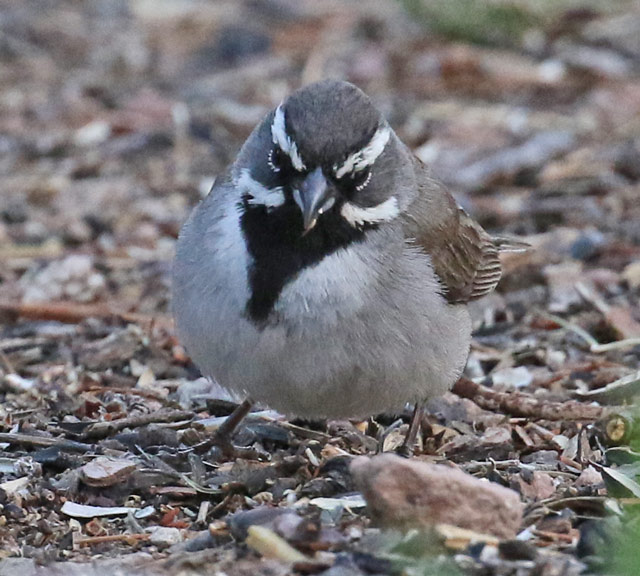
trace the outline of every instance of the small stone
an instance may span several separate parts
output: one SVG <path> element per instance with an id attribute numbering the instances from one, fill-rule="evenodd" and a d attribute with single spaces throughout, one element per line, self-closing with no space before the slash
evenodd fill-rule
<path id="1" fill-rule="evenodd" d="M 93 258 L 87 255 L 77 254 L 68 256 L 64 259 L 51 262 L 44 268 L 26 273 L 19 282 L 24 290 L 23 302 L 31 302 L 66 299 L 70 299 L 80 302 L 90 302 L 105 294 L 106 290 L 106 281 L 103 275 L 95 270 Z"/>
<path id="2" fill-rule="evenodd" d="M 73 141 L 76 146 L 83 147 L 89 147 L 99 145 L 108 139 L 111 134 L 111 127 L 106 121 L 95 121 L 87 124 L 77 130 L 73 137 Z"/>
<path id="3" fill-rule="evenodd" d="M 560 50 L 559 58 L 570 68 L 591 73 L 598 76 L 609 79 L 616 79 L 628 77 L 632 65 L 630 60 L 613 50 L 603 48 L 584 46 L 577 46 L 569 45 Z"/>
<path id="4" fill-rule="evenodd" d="M 567 508 L 563 510 L 560 514 L 555 513 L 545 516 L 536 522 L 535 528 L 541 531 L 562 534 L 569 534 L 573 528 L 573 524 L 576 519 L 576 513 Z"/>
<path id="5" fill-rule="evenodd" d="M 605 238 L 601 231 L 595 230 L 588 230 L 581 233 L 579 237 L 575 241 L 571 247 L 571 257 L 577 260 L 587 261 L 588 260 L 596 255 L 598 250 L 605 244 Z"/>
<path id="6" fill-rule="evenodd" d="M 622 273 L 622 278 L 626 281 L 630 288 L 635 289 L 633 290 L 640 288 L 640 261 L 634 261 L 625 267 Z"/>
<path id="7" fill-rule="evenodd" d="M 498 548 L 501 557 L 506 560 L 535 560 L 538 553 L 536 548 L 531 543 L 519 540 L 507 540 L 499 543 Z"/>
<path id="8" fill-rule="evenodd" d="M 538 464 L 551 466 L 556 467 L 558 460 L 558 452 L 551 450 L 539 450 L 523 456 L 522 455 L 521 462 L 528 464 Z"/>
<path id="9" fill-rule="evenodd" d="M 197 533 L 186 540 L 172 546 L 168 553 L 173 554 L 177 552 L 197 552 L 208 549 L 213 548 L 220 543 L 212 533 L 208 530 L 204 530 Z"/>
<path id="10" fill-rule="evenodd" d="M 494 385 L 507 388 L 521 388 L 529 386 L 533 380 L 533 376 L 529 370 L 529 369 L 524 366 L 518 366 L 520 367 L 506 368 L 490 374 Z"/>
<path id="11" fill-rule="evenodd" d="M 20 520 L 26 517 L 26 513 L 22 507 L 14 503 L 10 502 L 4 505 L 3 514 L 10 520 Z"/>
<path id="12" fill-rule="evenodd" d="M 361 457 L 355 460 L 351 467 L 355 482 L 364 495 L 373 520 L 384 527 L 394 527 L 402 529 L 428 527 L 441 523 L 448 524 L 503 538 L 514 538 L 521 524 L 523 508 L 520 498 L 516 492 L 493 483 L 477 479 L 459 470 L 424 462 L 406 460 L 392 454 L 383 454 L 372 458 Z"/>
<path id="13" fill-rule="evenodd" d="M 169 547 L 182 541 L 183 539 L 182 534 L 178 528 L 170 527 L 155 527 L 151 533 L 149 542 L 161 549 Z"/>
<path id="14" fill-rule="evenodd" d="M 113 459 L 106 457 L 99 457 L 81 467 L 82 479 L 86 485 L 97 487 L 104 487 L 113 485 L 121 482 L 128 478 L 136 468 L 136 464 L 128 460 L 118 459 Z"/>
<path id="15" fill-rule="evenodd" d="M 591 466 L 584 469 L 574 483 L 574 487 L 590 487 L 595 488 L 603 486 L 604 484 L 602 476 L 596 469 Z"/>
<path id="16" fill-rule="evenodd" d="M 546 353 L 546 359 L 545 357 L 546 364 L 551 370 L 555 371 L 559 371 L 564 365 L 567 359 L 567 355 L 564 351 L 560 350 L 553 350 L 549 349 Z"/>
<path id="17" fill-rule="evenodd" d="M 503 445 L 508 446 L 512 443 L 511 431 L 505 427 L 493 426 L 495 427 L 488 427 L 482 436 L 482 444 L 484 447 L 499 446 Z"/>
<path id="18" fill-rule="evenodd" d="M 232 535 L 236 540 L 243 541 L 247 536 L 249 527 L 256 525 L 272 527 L 277 518 L 286 514 L 290 514 L 297 516 L 295 513 L 290 512 L 283 508 L 278 508 L 265 506 L 250 510 L 237 512 L 229 518 L 228 523 Z"/>
<path id="19" fill-rule="evenodd" d="M 322 576 L 363 576 L 364 573 L 346 556 L 339 558 L 335 565 L 322 573 Z"/>
<path id="20" fill-rule="evenodd" d="M 542 271 L 550 291 L 550 301 L 548 306 L 548 310 L 553 313 L 563 313 L 568 311 L 569 309 L 582 303 L 582 299 L 575 287 L 577 283 L 583 279 L 582 263 L 575 261 L 567 261 L 560 264 L 551 264 L 544 267 Z"/>
<path id="21" fill-rule="evenodd" d="M 516 486 L 524 497 L 534 500 L 543 500 L 550 497 L 555 494 L 555 485 L 551 476 L 544 472 L 535 470 L 532 474 L 522 472 L 514 480 Z"/>

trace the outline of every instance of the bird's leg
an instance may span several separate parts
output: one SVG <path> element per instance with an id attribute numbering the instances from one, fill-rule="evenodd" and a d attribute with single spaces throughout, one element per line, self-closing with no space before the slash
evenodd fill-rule
<path id="1" fill-rule="evenodd" d="M 417 401 L 411 419 L 408 431 L 403 444 L 397 449 L 397 453 L 401 456 L 409 458 L 413 455 L 414 448 L 418 434 L 420 430 L 424 404 L 422 401 Z"/>
<path id="2" fill-rule="evenodd" d="M 251 448 L 235 447 L 231 441 L 236 429 L 252 409 L 253 403 L 250 399 L 245 399 L 242 403 L 235 408 L 233 412 L 229 415 L 215 432 L 212 437 L 192 447 L 193 451 L 197 453 L 202 454 L 214 447 L 216 447 L 221 451 L 223 456 L 227 457 L 259 459 L 261 455 L 258 451 Z"/>

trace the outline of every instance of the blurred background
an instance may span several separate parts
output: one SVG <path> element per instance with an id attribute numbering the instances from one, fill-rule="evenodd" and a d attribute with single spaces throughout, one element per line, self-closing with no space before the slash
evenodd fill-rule
<path id="1" fill-rule="evenodd" d="M 302 0 L 202 1 L 193 0 L 37 1 L 0 4 L 0 297 L 30 301 L 66 299 L 88 301 L 115 299 L 126 308 L 149 312 L 166 312 L 165 268 L 177 233 L 191 206 L 207 193 L 215 176 L 232 160 L 241 143 L 264 113 L 301 84 L 327 77 L 350 79 L 370 94 L 402 138 L 454 190 L 460 202 L 487 227 L 527 235 L 546 232 L 556 258 L 599 264 L 620 272 L 638 255 L 640 208 L 638 185 L 640 174 L 640 3 L 631 1 L 515 0 L 431 2 L 420 0 L 355 2 Z M 577 274 L 578 263 L 562 271 Z M 638 285 L 638 267 L 629 272 Z M 67 254 L 84 255 L 66 262 Z"/>
<path id="2" fill-rule="evenodd" d="M 505 276 L 496 293 L 474 304 L 475 339 L 466 374 L 500 391 L 524 391 L 544 400 L 578 399 L 630 406 L 639 390 L 640 344 L 640 3 L 636 0 L 373 0 L 369 1 L 307 0 L 0 0 L 0 398 L 3 429 L 45 430 L 52 419 L 117 418 L 156 407 L 132 402 L 126 387 L 148 388 L 145 403 L 153 402 L 158 390 L 179 395 L 198 375 L 172 334 L 168 305 L 169 273 L 175 239 L 191 208 L 204 196 L 260 118 L 298 86 L 327 77 L 353 81 L 370 95 L 403 140 L 452 189 L 460 203 L 490 231 L 524 236 L 536 250 L 505 260 Z M 637 481 L 640 441 L 628 431 L 609 444 L 624 446 L 626 461 L 609 458 L 593 423 L 482 420 L 476 411 L 447 397 L 431 410 L 442 434 L 428 449 L 464 466 L 472 460 L 511 459 L 542 450 L 549 453 L 525 466 L 479 473 L 517 489 L 530 507 L 526 526 L 545 518 L 541 507 L 554 498 L 562 501 L 552 516 L 563 521 L 528 534 L 538 548 L 591 556 L 612 540 L 584 520 L 605 515 L 608 493 L 640 499 Z M 36 536 L 18 522 L 4 537 L 3 549 L 22 556 L 26 543 L 40 551 Z M 634 574 L 637 518 L 624 556 L 621 574 Z M 635 468 L 608 474 L 589 465 L 632 464 Z M 588 504 L 563 501 L 569 495 L 593 498 Z M 536 574 L 570 574 L 552 561 L 553 570 Z"/>

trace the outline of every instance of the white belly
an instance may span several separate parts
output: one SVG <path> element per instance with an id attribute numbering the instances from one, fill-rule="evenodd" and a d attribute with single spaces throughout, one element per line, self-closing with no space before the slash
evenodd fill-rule
<path id="1" fill-rule="evenodd" d="M 195 243 L 197 253 L 182 254 L 174 276 L 174 307 L 179 334 L 187 349 L 204 374 L 214 378 L 222 385 L 283 412 L 305 417 L 353 417 L 398 410 L 406 403 L 442 393 L 453 384 L 465 363 L 470 335 L 470 321 L 465 308 L 449 306 L 437 292 L 437 283 L 426 261 L 407 250 L 394 260 L 398 269 L 392 274 L 372 258 L 370 251 L 360 245 L 337 251 L 302 272 L 284 288 L 274 308 L 277 322 L 260 328 L 246 318 L 245 308 L 249 295 L 246 269 L 249 263 L 236 211 L 232 209 L 215 220 L 218 229 Z M 183 234 L 187 236 L 201 227 L 188 226 Z"/>

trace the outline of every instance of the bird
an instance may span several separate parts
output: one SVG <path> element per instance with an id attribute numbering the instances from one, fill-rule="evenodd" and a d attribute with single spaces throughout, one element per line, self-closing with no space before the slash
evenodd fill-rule
<path id="1" fill-rule="evenodd" d="M 355 85 L 341 80 L 324 80 L 299 88 L 265 116 L 245 141 L 232 164 L 218 177 L 211 190 L 190 215 L 178 237 L 172 277 L 172 305 L 178 336 L 200 371 L 230 391 L 247 398 L 223 428 L 229 434 L 256 402 L 298 418 L 361 418 L 385 412 L 398 413 L 410 402 L 416 406 L 405 444 L 409 452 L 415 441 L 423 402 L 447 392 L 462 373 L 470 349 L 472 326 L 467 304 L 493 291 L 502 274 L 499 252 L 523 249 L 523 243 L 490 235 L 461 208 L 452 195 L 400 139 L 369 97 Z"/>

